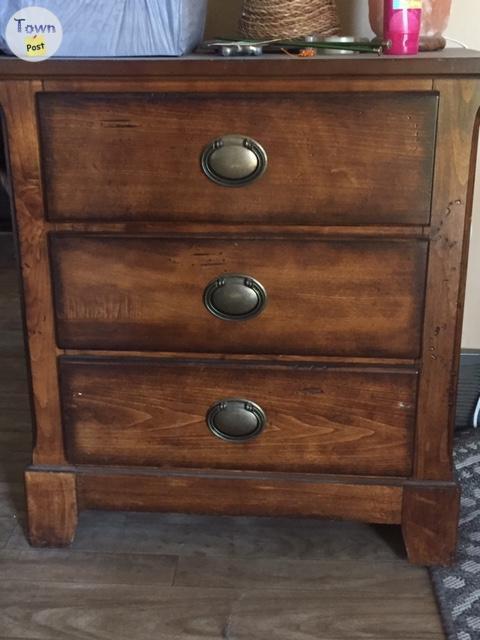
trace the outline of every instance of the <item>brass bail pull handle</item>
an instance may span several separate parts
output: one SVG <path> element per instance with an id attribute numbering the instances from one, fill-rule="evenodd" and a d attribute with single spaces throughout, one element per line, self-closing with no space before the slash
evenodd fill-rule
<path id="1" fill-rule="evenodd" d="M 257 437 L 265 427 L 267 423 L 267 417 L 265 411 L 257 404 L 249 400 L 233 398 L 234 399 L 224 399 L 217 402 L 208 410 L 206 419 L 208 427 L 213 434 L 220 439 L 238 443 L 247 441 Z"/>
<path id="2" fill-rule="evenodd" d="M 253 277 L 240 274 L 223 274 L 208 284 L 204 292 L 204 303 L 208 311 L 217 318 L 234 321 L 249 320 L 259 315 L 265 308 L 267 301 L 267 292 L 261 283 Z"/>
<path id="3" fill-rule="evenodd" d="M 219 185 L 231 187 L 240 187 L 250 184 L 262 176 L 268 165 L 267 153 L 259 143 L 249 137 L 238 135 L 227 135 L 214 141 L 205 147 L 201 157 L 202 170 L 208 178 Z"/>

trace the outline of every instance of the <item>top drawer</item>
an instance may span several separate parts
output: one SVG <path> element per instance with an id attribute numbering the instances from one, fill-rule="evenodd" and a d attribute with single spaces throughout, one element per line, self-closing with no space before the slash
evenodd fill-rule
<path id="1" fill-rule="evenodd" d="M 38 103 L 47 213 L 50 220 L 220 222 L 227 223 L 351 225 L 360 224 L 429 224 L 438 97 L 432 93 L 312 94 L 119 94 L 47 93 L 38 95 Z M 265 173 L 256 181 L 236 188 L 220 185 L 207 178 L 200 163 L 203 150 L 213 141 L 236 135 L 258 141 L 269 159 Z"/>

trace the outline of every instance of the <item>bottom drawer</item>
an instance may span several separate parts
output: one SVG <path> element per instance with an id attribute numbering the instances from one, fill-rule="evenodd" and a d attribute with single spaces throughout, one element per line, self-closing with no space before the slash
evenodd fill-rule
<path id="1" fill-rule="evenodd" d="M 317 365 L 278 365 L 193 361 L 177 362 L 154 359 L 112 359 L 96 358 L 60 358 L 60 373 L 64 426 L 69 461 L 73 463 L 279 471 L 404 476 L 411 474 L 417 373 L 401 369 L 358 369 Z"/>

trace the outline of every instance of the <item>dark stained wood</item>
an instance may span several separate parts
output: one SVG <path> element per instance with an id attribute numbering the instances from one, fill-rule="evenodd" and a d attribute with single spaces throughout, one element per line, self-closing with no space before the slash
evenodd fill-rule
<path id="1" fill-rule="evenodd" d="M 423 479 L 446 480 L 452 479 L 452 438 L 455 416 L 455 403 L 463 311 L 463 305 L 473 192 L 478 131 L 480 120 L 480 83 L 463 80 L 442 80 L 434 84 L 441 94 L 439 118 L 439 142 L 436 163 L 432 220 L 432 240 L 430 245 L 426 303 L 424 324 L 423 371 L 420 382 L 418 416 L 415 477 Z"/>
<path id="2" fill-rule="evenodd" d="M 409 561 L 421 565 L 449 565 L 454 562 L 457 542 L 457 525 L 459 514 L 460 491 L 458 487 L 452 483 L 450 487 L 431 487 L 405 486 L 403 496 L 402 529 Z"/>
<path id="3" fill-rule="evenodd" d="M 451 431 L 473 179 L 472 144 L 480 103 L 480 55 L 448 52 L 414 59 L 248 60 L 189 59 L 174 61 L 53 61 L 37 65 L 0 59 L 0 105 L 6 116 L 11 174 L 19 238 L 36 424 L 34 465 L 26 475 L 31 537 L 35 544 L 66 544 L 73 537 L 77 508 L 176 510 L 222 514 L 323 516 L 402 524 L 411 561 L 426 563 L 451 561 L 459 498 L 452 482 Z M 271 458 L 283 459 L 279 470 L 266 470 L 267 454 L 252 446 L 250 461 L 231 458 L 225 464 L 204 446 L 187 458 L 184 444 L 165 435 L 181 421 L 168 371 L 172 371 L 178 397 L 187 400 L 186 425 L 200 425 L 205 391 L 268 390 L 267 409 L 281 429 L 263 433 L 281 440 Z M 226 190 L 209 184 L 199 173 L 198 156 L 203 145 L 236 125 L 266 145 L 271 165 L 264 179 L 244 190 Z M 235 324 L 213 319 L 202 305 L 203 290 L 209 281 L 225 272 L 245 272 L 263 282 L 271 298 L 265 312 L 254 321 Z M 80 379 L 88 394 L 88 407 L 73 402 L 74 383 L 65 395 L 66 421 L 61 423 L 57 361 L 67 347 L 78 360 L 98 350 L 111 364 L 112 372 Z M 287 445 L 297 446 L 308 416 L 335 424 L 332 456 L 313 455 L 309 440 L 292 463 Z M 14 456 L 0 479 L 2 518 L 21 512 Z M 407 388 L 398 383 L 392 396 L 392 376 L 409 381 L 408 402 L 414 402 L 413 379 L 420 378 L 412 478 L 388 476 L 410 472 L 413 411 L 399 405 Z M 162 357 L 162 372 L 154 384 L 151 364 L 127 376 L 115 369 L 128 352 L 137 359 Z M 352 627 L 338 627 L 307 612 L 301 634 L 333 628 L 332 637 L 352 636 Z M 268 596 L 260 604 L 254 597 L 246 609 L 262 611 L 253 635 L 272 637 Z M 68 433 L 70 458 L 85 461 L 99 455 L 103 466 L 67 466 L 63 436 Z M 344 436 L 359 426 L 369 421 L 368 438 L 352 440 L 347 451 Z M 7 634 L 27 638 L 31 628 L 9 623 Z M 307 409 L 294 430 L 289 407 L 293 404 Z M 312 381 L 322 378 L 324 394 L 304 394 Z M 298 631 L 274 614 L 276 629 Z M 70 364 L 75 373 L 94 364 L 90 355 L 83 365 Z M 406 439 L 385 439 L 391 425 Z M 358 635 L 374 636 L 371 618 Z M 381 637 L 405 637 L 399 626 Z M 53 304 L 50 258 L 55 278 L 55 308 Z M 313 474 L 311 469 L 331 469 L 331 474 Z M 17 528 L 6 546 L 20 540 Z M 140 408 L 132 388 L 144 398 Z M 0 425 L 15 413 L 2 413 Z M 436 131 L 437 99 L 441 106 Z M 166 410 L 174 417 L 160 421 Z"/>
<path id="4" fill-rule="evenodd" d="M 34 470 L 28 470 L 25 475 L 27 498 L 28 522 L 28 532 L 30 543 L 34 546 L 42 547 L 47 546 L 67 546 L 73 541 L 77 525 L 76 476 L 72 473 L 54 472 Z"/>
<path id="5" fill-rule="evenodd" d="M 321 96 L 296 93 L 218 95 L 173 93 L 96 94 L 48 93 L 38 97 L 39 118 L 44 164 L 45 188 L 48 215 L 51 220 L 165 220 L 214 222 L 218 223 L 239 222 L 317 224 L 425 224 L 429 222 L 437 105 L 437 97 L 431 93 L 326 94 Z M 199 162 L 204 146 L 228 134 L 243 135 L 257 140 L 268 153 L 269 165 L 264 176 L 253 184 L 234 189 L 217 185 L 205 177 Z"/>
<path id="6" fill-rule="evenodd" d="M 81 514 L 76 538 L 72 546 L 61 553 L 78 553 L 87 552 L 117 556 L 144 555 L 199 557 L 207 559 L 222 559 L 242 558 L 254 563 L 263 559 L 273 562 L 289 561 L 325 563 L 332 559 L 349 568 L 355 563 L 375 565 L 377 569 L 390 563 L 400 566 L 407 566 L 400 526 L 394 525 L 375 525 L 349 521 L 300 518 L 258 517 L 232 517 L 197 515 L 177 513 L 130 512 L 88 510 Z M 7 545 L 4 553 L 31 550 L 20 527 L 17 526 Z M 423 569 L 417 567 L 416 572 L 422 573 Z M 42 554 L 44 549 L 35 551 Z"/>
<path id="7" fill-rule="evenodd" d="M 222 224 L 220 228 L 217 224 L 194 223 L 181 223 L 161 221 L 153 222 L 136 222 L 61 222 L 49 223 L 48 227 L 51 231 L 62 232 L 70 231 L 80 233 L 125 233 L 131 235 L 142 234 L 146 233 L 156 235 L 169 236 L 188 235 L 212 236 L 227 235 L 233 239 L 241 237 L 266 236 L 280 240 L 289 239 L 307 239 L 312 238 L 329 239 L 371 238 L 402 239 L 414 238 L 425 239 L 430 238 L 430 227 L 425 225 L 417 226 L 376 226 L 350 226 L 346 225 L 328 226 L 288 225 L 275 225 L 241 224 L 243 225 Z"/>
<path id="8" fill-rule="evenodd" d="M 0 613 L 0 623 L 4 632 L 3 640 L 51 640 L 65 636 L 65 629 L 73 629 L 77 637 L 87 637 L 92 640 L 129 640 L 151 640 L 153 630 L 157 637 L 172 640 L 219 640 L 240 638 L 306 640 L 330 639 L 345 640 L 364 637 L 373 640 L 440 640 L 444 638 L 433 597 L 421 598 L 415 591 L 417 580 L 411 582 L 412 592 L 403 598 L 393 591 L 380 597 L 348 588 L 348 576 L 342 581 L 346 590 L 329 593 L 308 589 L 256 589 L 253 583 L 249 589 L 195 588 L 114 585 L 99 586 L 84 584 L 67 586 L 63 583 L 4 583 L 0 585 L 0 597 L 4 606 Z"/>
<path id="9" fill-rule="evenodd" d="M 221 57 L 192 55 L 179 59 L 153 58 L 145 59 L 72 59 L 64 60 L 52 59 L 33 65 L 25 61 L 4 57 L 0 59 L 0 76 L 13 78 L 52 77 L 67 79 L 71 77 L 110 78 L 129 78 L 134 81 L 144 77 L 224 77 L 231 78 L 260 77 L 265 78 L 278 77 L 294 79 L 300 76 L 329 78 L 339 76 L 357 77 L 368 76 L 386 77 L 390 76 L 397 77 L 469 75 L 480 77 L 480 52 L 467 49 L 455 48 L 420 54 L 413 60 L 409 57 L 380 56 L 367 54 L 360 57 L 332 56 L 305 60 L 279 55 L 271 55 L 258 59 L 226 59 Z"/>
<path id="10" fill-rule="evenodd" d="M 10 549 L 0 553 L 0 570 L 3 581 L 45 583 L 87 584 L 94 588 L 99 585 L 126 584 L 133 586 L 149 586 L 155 588 L 172 585 L 178 558 L 172 555 L 137 554 L 121 555 L 80 552 L 71 553 L 69 549 L 54 550 L 30 549 L 16 550 Z"/>
<path id="11" fill-rule="evenodd" d="M 412 468 L 412 446 L 416 401 L 417 376 L 409 371 L 392 372 L 360 370 L 353 371 L 310 365 L 288 367 L 235 363 L 220 366 L 194 361 L 174 364 L 155 360 L 66 359 L 60 365 L 61 386 L 64 410 L 64 427 L 69 461 L 78 464 L 104 464 L 268 470 L 410 476 Z M 267 414 L 268 425 L 255 440 L 239 443 L 226 442 L 214 436 L 207 427 L 206 415 L 210 406 L 225 398 L 243 398 L 259 404 Z"/>
<path id="12" fill-rule="evenodd" d="M 56 235 L 51 239 L 58 341 L 61 348 L 85 348 L 213 352 L 395 357 L 418 357 L 420 346 L 427 245 L 421 241 L 278 241 L 252 237 L 248 239 L 204 239 L 196 237 L 177 239 L 146 237 Z M 225 273 L 245 274 L 260 280 L 269 296 L 267 307 L 261 315 L 248 321 L 234 322 L 218 319 L 208 312 L 203 303 L 204 290 L 210 282 Z"/>
<path id="13" fill-rule="evenodd" d="M 253 583 L 257 589 L 308 589 L 313 589 L 320 595 L 337 593 L 341 601 L 345 596 L 345 587 L 369 597 L 381 597 L 395 592 L 398 598 L 408 597 L 412 592 L 412 580 L 415 580 L 416 592 L 419 597 L 431 590 L 427 574 L 422 585 L 419 579 L 418 568 L 403 562 L 389 563 L 382 567 L 378 559 L 372 572 L 373 563 L 360 560 L 353 562 L 347 576 L 342 570 L 346 568 L 336 560 L 326 559 L 317 562 L 313 557 L 308 563 L 300 562 L 298 558 L 268 558 L 256 557 L 254 561 L 248 562 L 245 557 L 219 558 L 211 558 L 199 556 L 189 557 L 181 556 L 179 560 L 174 583 L 175 587 L 232 588 L 249 589 Z M 366 564 L 370 568 L 366 572 Z"/>
<path id="14" fill-rule="evenodd" d="M 29 549 L 18 518 L 0 516 L 0 636 L 2 640 L 61 640 L 67 629 L 96 640 L 152 639 L 152 631 L 179 640 L 192 640 L 192 628 L 198 629 L 198 612 L 205 608 L 201 634 L 205 636 L 205 623 L 219 639 L 241 594 L 251 593 L 251 603 L 238 613 L 235 634 L 258 638 L 258 631 L 250 632 L 249 624 L 265 627 L 268 619 L 281 617 L 283 627 L 299 621 L 310 622 L 310 640 L 326 634 L 322 619 L 317 613 L 312 625 L 313 604 L 339 621 L 352 617 L 352 606 L 360 612 L 341 638 L 340 622 L 333 622 L 336 640 L 350 640 L 371 618 L 370 639 L 381 640 L 392 637 L 392 628 L 396 629 L 399 640 L 418 640 L 419 629 L 428 640 L 443 640 L 439 617 L 426 570 L 406 564 L 396 526 L 372 526 L 357 522 L 277 518 L 231 518 L 168 514 L 83 512 L 75 542 L 68 550 Z M 12 349 L 20 351 L 21 341 L 15 274 L 12 267 L 10 244 L 0 237 L 0 392 L 0 478 L 23 476 L 23 465 L 31 450 L 28 438 L 28 390 L 25 376 L 20 389 L 21 354 L 12 359 Z M 8 501 L 16 485 L 9 479 L 5 494 L 0 487 L 0 514 L 8 510 Z M 306 640 L 305 627 L 301 624 L 288 629 L 289 640 Z M 10 327 L 9 341 L 4 340 L 6 326 Z M 275 602 L 269 601 L 269 592 L 274 590 Z M 170 587 L 176 563 L 175 584 Z"/>
<path id="15" fill-rule="evenodd" d="M 0 83 L 0 106 L 4 113 L 9 155 L 9 165 L 14 187 L 14 215 L 20 253 L 20 263 L 23 287 L 24 318 L 29 360 L 33 405 L 36 427 L 33 457 L 37 463 L 52 464 L 62 464 L 64 460 L 56 366 L 51 284 L 47 250 L 47 240 L 43 217 L 43 200 L 40 173 L 40 163 L 35 113 L 35 92 L 41 90 L 41 83 L 37 82 Z"/>
<path id="16" fill-rule="evenodd" d="M 399 78 L 377 77 L 364 78 L 344 77 L 328 78 L 299 76 L 301 77 L 271 77 L 267 83 L 263 77 L 242 77 L 242 93 L 268 93 L 285 92 L 286 80 L 292 92 L 319 94 L 345 92 L 357 93 L 378 92 L 431 92 L 433 88 L 432 78 Z M 238 93 L 238 78 L 197 76 L 185 78 L 180 77 L 146 78 L 130 79 L 126 78 L 90 79 L 71 77 L 67 80 L 46 78 L 43 89 L 47 92 L 83 92 L 87 93 L 136 92 L 144 92 L 157 93 L 172 92 L 231 93 Z"/>
<path id="17" fill-rule="evenodd" d="M 296 480 L 294 476 L 274 477 L 255 477 L 244 473 L 207 474 L 195 473 L 171 474 L 158 472 L 130 474 L 99 469 L 77 474 L 77 489 L 81 508 L 116 509 L 139 511 L 179 511 L 187 513 L 198 513 L 232 515 L 259 515 L 329 517 L 392 524 L 401 522 L 402 486 L 375 484 L 337 484 L 307 477 Z"/>
<path id="18" fill-rule="evenodd" d="M 322 356 L 308 355 L 307 359 L 303 356 L 269 354 L 265 355 L 260 354 L 188 353 L 188 359 L 196 359 L 200 361 L 217 362 L 228 362 L 232 361 L 259 364 L 271 364 L 322 365 L 356 367 L 385 367 L 389 369 L 398 367 L 403 368 L 417 369 L 420 363 L 418 359 L 400 358 L 379 358 L 357 357 Z M 115 357 L 158 358 L 170 360 L 185 359 L 178 352 L 158 351 L 132 351 L 73 349 L 57 349 L 58 355 L 99 357 L 104 356 L 110 358 Z"/>

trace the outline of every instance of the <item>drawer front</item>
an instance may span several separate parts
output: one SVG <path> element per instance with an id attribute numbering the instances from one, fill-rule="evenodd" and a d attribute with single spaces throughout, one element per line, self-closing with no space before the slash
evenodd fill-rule
<path id="1" fill-rule="evenodd" d="M 38 101 L 47 211 L 51 220 L 152 220 L 306 224 L 428 224 L 430 213 L 437 107 L 437 95 L 427 93 L 227 95 L 135 94 L 54 94 L 39 94 Z M 256 140 L 267 153 L 268 166 L 262 178 L 238 188 L 224 187 L 207 178 L 201 167 L 201 154 L 207 145 L 230 134 Z M 230 158 L 230 169 L 237 169 L 237 156 Z"/>
<path id="2" fill-rule="evenodd" d="M 400 241 L 339 241 L 220 238 L 212 239 L 176 239 L 144 237 L 69 235 L 59 235 L 51 237 L 51 248 L 58 344 L 64 348 L 230 353 L 314 354 L 351 356 L 414 357 L 419 356 L 426 266 L 426 242 L 418 240 Z M 262 306 L 261 291 L 258 296 L 260 312 L 247 319 L 231 321 L 215 315 L 207 309 L 206 293 L 213 291 L 213 297 L 226 295 L 228 305 L 235 306 L 238 293 L 256 298 L 255 289 L 231 286 L 231 273 L 250 278 L 264 291 L 266 305 Z M 217 287 L 227 273 L 228 288 Z M 223 310 L 225 304 L 216 303 Z"/>
<path id="3" fill-rule="evenodd" d="M 61 359 L 60 375 L 68 458 L 71 463 L 238 469 L 409 476 L 411 469 L 417 374 L 411 371 L 347 370 L 310 366 L 301 367 L 235 364 L 189 363 L 167 363 L 156 360 L 67 359 Z M 245 439 L 255 426 L 249 423 L 248 410 L 224 403 L 222 411 L 216 412 L 213 425 L 237 434 L 231 441 L 220 438 L 208 426 L 209 410 L 224 400 L 246 400 L 264 413 L 266 424 L 256 437 Z"/>

